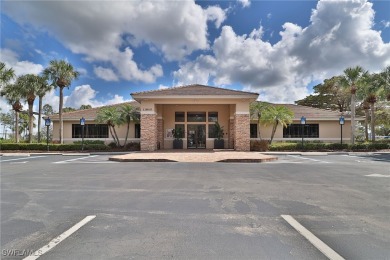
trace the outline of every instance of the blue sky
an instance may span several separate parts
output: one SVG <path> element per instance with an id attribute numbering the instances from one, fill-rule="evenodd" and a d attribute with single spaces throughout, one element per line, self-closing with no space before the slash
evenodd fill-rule
<path id="1" fill-rule="evenodd" d="M 261 93 L 259 99 L 279 103 L 291 103 L 311 93 L 312 87 L 326 78 L 340 74 L 347 67 L 359 65 L 375 73 L 390 64 L 390 1 L 377 1 L 369 2 L 364 0 L 342 1 L 254 1 L 247 0 L 231 1 L 76 1 L 3 1 L 1 11 L 1 60 L 15 69 L 18 75 L 29 73 L 39 73 L 53 59 L 65 59 L 72 63 L 82 74 L 65 93 L 65 105 L 77 108 L 83 104 L 98 106 L 130 100 L 130 93 L 140 91 L 197 83 Z M 52 105 L 54 109 L 58 109 L 58 91 L 52 91 L 43 101 Z M 4 111 L 9 109 L 4 100 L 0 100 L 0 106 Z"/>

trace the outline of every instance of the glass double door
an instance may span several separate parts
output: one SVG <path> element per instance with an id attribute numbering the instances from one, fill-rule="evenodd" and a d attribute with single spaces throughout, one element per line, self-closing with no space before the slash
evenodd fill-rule
<path id="1" fill-rule="evenodd" d="M 187 124 L 187 148 L 191 149 L 196 148 L 201 148 L 205 149 L 206 147 L 206 124 Z"/>

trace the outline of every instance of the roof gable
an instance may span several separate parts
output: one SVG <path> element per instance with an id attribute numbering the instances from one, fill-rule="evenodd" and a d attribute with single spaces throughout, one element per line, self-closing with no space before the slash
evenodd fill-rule
<path id="1" fill-rule="evenodd" d="M 234 96 L 241 95 L 245 96 L 250 95 L 258 95 L 258 93 L 234 90 L 218 87 L 202 85 L 198 84 L 193 84 L 195 85 L 190 85 L 175 87 L 164 89 L 155 90 L 131 93 L 132 96 L 140 97 L 149 96 L 157 97 L 162 96 L 188 96 L 192 95 L 209 96 L 214 96 L 223 95 Z"/>

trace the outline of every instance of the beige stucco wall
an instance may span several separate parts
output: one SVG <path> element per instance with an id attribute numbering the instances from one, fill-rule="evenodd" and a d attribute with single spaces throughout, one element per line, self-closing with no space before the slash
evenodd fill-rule
<path id="1" fill-rule="evenodd" d="M 72 138 L 72 124 L 80 124 L 80 120 L 73 120 L 69 121 L 67 120 L 63 122 L 64 126 L 64 143 L 72 143 L 75 141 L 81 141 L 81 138 Z M 116 126 L 116 131 L 121 144 L 123 144 L 125 140 L 127 128 L 127 123 L 126 125 Z M 130 125 L 129 131 L 128 142 L 138 142 L 141 140 L 138 138 L 134 138 L 135 136 L 135 122 L 131 122 Z M 57 122 L 53 122 L 53 140 L 55 141 L 59 141 L 59 122 L 55 121 Z M 107 138 L 84 138 L 84 140 L 101 140 L 105 142 L 107 144 L 113 142 L 110 132 L 109 133 L 109 137 Z M 95 122 L 92 120 L 88 120 L 87 119 L 86 124 L 92 124 Z"/>
<path id="2" fill-rule="evenodd" d="M 229 147 L 228 146 L 229 127 L 230 109 L 230 105 L 225 104 L 213 105 L 208 104 L 200 105 L 160 105 L 158 108 L 158 115 L 162 115 L 163 120 L 164 138 L 164 149 L 172 149 L 173 145 L 173 138 L 167 138 L 166 133 L 167 129 L 175 129 L 175 112 L 185 112 L 186 115 L 188 111 L 189 112 L 206 112 L 206 122 L 177 122 L 177 124 L 185 124 L 185 135 L 183 139 L 183 148 L 186 149 L 187 147 L 187 124 L 206 124 L 206 148 L 211 149 L 214 147 L 214 138 L 208 138 L 208 112 L 218 112 L 218 121 L 220 125 L 224 128 L 224 132 L 225 148 Z"/>
<path id="3" fill-rule="evenodd" d="M 341 132 L 339 122 L 338 120 L 333 121 L 313 120 L 307 120 L 307 124 L 319 124 L 319 138 L 304 138 L 307 140 L 335 141 L 339 141 Z M 300 138 L 283 138 L 283 129 L 281 125 L 278 125 L 274 138 L 275 141 L 286 140 L 294 140 Z M 261 137 L 264 139 L 270 139 L 272 131 L 272 126 L 267 126 L 261 125 Z M 350 121 L 345 121 L 345 125 L 343 127 L 343 141 L 350 141 Z M 297 119 L 292 123 L 297 124 L 301 124 Z M 250 124 L 257 124 L 257 121 L 252 120 Z"/>

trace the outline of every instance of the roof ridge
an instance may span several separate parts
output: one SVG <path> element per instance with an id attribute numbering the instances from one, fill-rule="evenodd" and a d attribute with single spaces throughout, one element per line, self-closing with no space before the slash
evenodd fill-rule
<path id="1" fill-rule="evenodd" d="M 145 94 L 154 92 L 162 92 L 168 90 L 174 90 L 179 89 L 196 86 L 212 88 L 217 89 L 221 89 L 235 92 L 253 94 L 257 94 L 259 93 L 244 91 L 231 89 L 222 87 L 205 85 L 201 84 L 190 84 L 188 85 L 176 86 L 160 89 L 158 89 L 143 91 L 131 93 L 131 95 Z"/>

